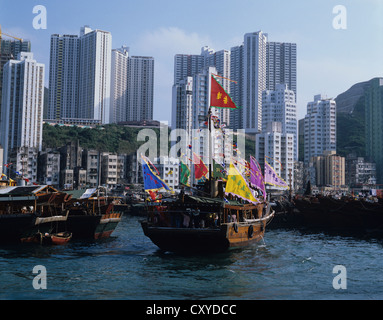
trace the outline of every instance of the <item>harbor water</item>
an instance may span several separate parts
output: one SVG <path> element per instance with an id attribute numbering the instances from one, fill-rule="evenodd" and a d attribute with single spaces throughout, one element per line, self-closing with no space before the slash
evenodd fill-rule
<path id="1" fill-rule="evenodd" d="M 366 240 L 293 230 L 267 230 L 264 242 L 240 249 L 221 254 L 195 256 L 163 253 L 143 234 L 138 217 L 125 216 L 110 239 L 98 241 L 74 241 L 64 246 L 19 245 L 0 245 L 0 299 L 5 300 L 237 300 L 295 300 L 299 299 L 310 300 L 350 300 L 383 299 L 383 249 L 382 242 L 372 239 Z M 34 288 L 34 282 L 38 274 L 33 272 L 35 266 L 44 266 L 46 273 L 46 288 L 38 290 Z M 346 287 L 340 288 L 336 287 L 338 272 L 335 266 L 342 266 L 344 271 L 342 281 Z"/>

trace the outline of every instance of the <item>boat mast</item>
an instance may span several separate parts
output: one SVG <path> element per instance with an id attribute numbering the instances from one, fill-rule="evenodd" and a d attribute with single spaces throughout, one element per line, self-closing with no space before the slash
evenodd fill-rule
<path id="1" fill-rule="evenodd" d="M 213 197 L 213 180 L 212 159 L 212 131 L 211 118 L 212 114 L 211 107 L 209 107 L 208 115 L 208 119 L 209 137 L 209 172 L 210 192 L 210 196 Z"/>

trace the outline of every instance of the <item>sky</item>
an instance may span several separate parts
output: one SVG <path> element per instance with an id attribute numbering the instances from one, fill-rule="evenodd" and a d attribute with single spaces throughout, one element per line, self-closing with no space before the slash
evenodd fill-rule
<path id="1" fill-rule="evenodd" d="M 200 54 L 202 47 L 208 46 L 217 51 L 241 45 L 245 34 L 251 32 L 261 31 L 268 33 L 269 41 L 297 43 L 297 63 L 298 119 L 303 118 L 306 113 L 306 107 L 316 94 L 322 94 L 330 98 L 335 98 L 356 83 L 366 81 L 383 75 L 383 0 L 291 0 L 287 1 L 277 0 L 219 0 L 111 0 L 107 1 L 95 0 L 20 0 L 16 1 L 0 0 L 0 23 L 2 32 L 31 41 L 35 59 L 46 65 L 46 86 L 48 86 L 49 70 L 50 36 L 54 34 L 79 34 L 81 26 L 88 25 L 93 29 L 99 29 L 111 32 L 114 49 L 125 45 L 130 47 L 130 55 L 152 56 L 155 60 L 154 113 L 154 120 L 171 121 L 171 102 L 175 54 Z M 33 8 L 38 5 L 46 7 L 47 29 L 34 29 L 33 22 L 39 13 L 33 13 Z M 342 5 L 345 11 L 334 10 L 338 5 Z M 342 25 L 343 29 L 334 28 L 334 19 L 337 25 Z"/>

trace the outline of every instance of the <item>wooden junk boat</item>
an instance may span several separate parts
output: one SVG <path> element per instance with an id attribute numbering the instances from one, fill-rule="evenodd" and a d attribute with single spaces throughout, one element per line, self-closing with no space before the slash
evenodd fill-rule
<path id="1" fill-rule="evenodd" d="M 63 209 L 63 204 L 68 198 L 67 194 L 58 191 L 50 186 L 9 186 L 0 189 L 0 242 L 4 243 L 15 242 L 35 242 L 36 235 L 48 233 L 49 234 L 54 230 L 58 223 L 64 223 L 67 219 L 66 213 Z"/>
<path id="2" fill-rule="evenodd" d="M 141 223 L 145 235 L 150 238 L 152 242 L 164 251 L 183 253 L 222 252 L 235 248 L 255 243 L 263 239 L 268 222 L 272 219 L 274 213 L 268 203 L 250 204 L 242 203 L 238 201 L 185 195 L 184 197 L 173 201 L 164 201 L 160 204 L 148 204 L 148 220 Z"/>
<path id="3" fill-rule="evenodd" d="M 122 213 L 114 211 L 114 205 L 119 202 L 119 198 L 107 196 L 106 192 L 104 188 L 98 187 L 100 188 L 85 189 L 70 191 L 67 192 L 71 198 L 65 205 L 67 213 L 67 221 L 60 223 L 58 230 L 60 232 L 67 232 L 71 233 L 74 239 L 100 239 L 110 237 L 121 220 Z"/>
<path id="4" fill-rule="evenodd" d="M 229 249 L 243 246 L 257 242 L 263 239 L 268 222 L 272 219 L 274 212 L 271 207 L 265 200 L 265 194 L 262 200 L 256 199 L 249 185 L 236 168 L 231 162 L 226 185 L 214 177 L 213 164 L 212 135 L 213 117 L 211 107 L 206 118 L 209 129 L 209 169 L 205 168 L 210 173 L 210 177 L 205 184 L 205 193 L 207 197 L 180 194 L 178 199 L 174 201 L 167 201 L 155 202 L 148 205 L 148 220 L 141 223 L 145 235 L 150 238 L 152 242 L 164 251 L 178 252 L 183 254 L 209 252 L 223 252 Z M 151 190 L 155 187 L 168 187 L 154 172 L 158 170 L 143 156 L 143 171 L 145 190 Z M 229 191 L 228 184 L 232 185 L 235 180 L 233 188 Z M 150 169 L 150 163 L 155 169 Z M 218 90 L 224 91 L 220 86 Z M 238 193 L 234 192 L 237 187 Z M 213 76 L 212 81 L 216 81 Z"/>

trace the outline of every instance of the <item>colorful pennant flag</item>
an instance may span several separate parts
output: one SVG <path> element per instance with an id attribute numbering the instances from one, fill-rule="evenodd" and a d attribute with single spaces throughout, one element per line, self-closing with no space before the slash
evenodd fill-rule
<path id="1" fill-rule="evenodd" d="M 253 195 L 245 179 L 240 173 L 233 163 L 231 163 L 230 166 L 229 174 L 225 192 L 226 194 L 230 194 L 255 204 L 258 204 L 259 202 Z"/>
<path id="2" fill-rule="evenodd" d="M 190 186 L 189 178 L 191 173 L 189 167 L 181 161 L 180 170 L 180 183 L 187 186 Z"/>
<path id="3" fill-rule="evenodd" d="M 146 157 L 142 156 L 142 167 L 144 182 L 144 189 L 147 191 L 159 190 L 164 189 L 170 191 L 170 189 L 164 181 L 156 174 L 152 171 L 149 165 L 150 161 Z"/>
<path id="4" fill-rule="evenodd" d="M 251 185 L 258 189 L 262 191 L 264 199 L 266 200 L 266 192 L 264 179 L 260 166 L 258 162 L 254 157 L 250 156 L 250 181 Z"/>
<path id="5" fill-rule="evenodd" d="M 218 163 L 213 159 L 213 177 L 219 179 L 217 180 L 221 180 L 226 181 L 227 179 L 227 173 L 225 169 L 222 165 Z"/>
<path id="6" fill-rule="evenodd" d="M 271 185 L 278 187 L 289 189 L 289 187 L 285 181 L 281 178 L 278 175 L 270 164 L 265 161 L 265 175 L 264 180 L 265 178 L 265 183 Z"/>
<path id="7" fill-rule="evenodd" d="M 237 109 L 237 107 L 233 101 L 229 94 L 226 93 L 226 92 L 220 84 L 215 78 L 213 75 L 211 78 L 211 102 L 210 106 L 216 108 L 220 108 Z"/>

